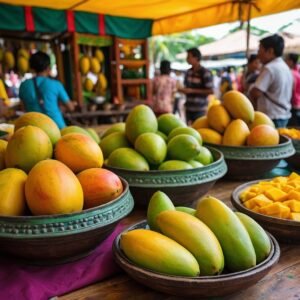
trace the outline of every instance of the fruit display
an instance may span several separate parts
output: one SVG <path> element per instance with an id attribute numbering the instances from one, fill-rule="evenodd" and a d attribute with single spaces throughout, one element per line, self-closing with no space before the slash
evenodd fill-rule
<path id="1" fill-rule="evenodd" d="M 79 60 L 79 69 L 82 76 L 83 89 L 87 92 L 94 92 L 98 95 L 104 96 L 106 92 L 107 88 L 107 81 L 106 77 L 104 73 L 103 66 L 105 57 L 101 49 L 95 48 L 93 55 L 91 50 L 88 54 L 82 54 Z M 88 76 L 89 71 L 90 72 L 96 75 L 96 80 Z"/>
<path id="2" fill-rule="evenodd" d="M 257 213 L 262 214 L 276 218 L 287 219 L 295 221 L 300 221 L 300 175 L 294 172 L 287 176 L 274 177 L 274 179 L 266 181 L 261 181 L 248 187 L 240 193 L 239 198 L 243 205 L 247 208 Z"/>
<path id="3" fill-rule="evenodd" d="M 123 191 L 123 185 L 119 177 L 111 171 L 102 168 L 103 156 L 99 143 L 100 139 L 93 129 L 88 130 L 75 126 L 66 127 L 60 131 L 55 123 L 47 116 L 40 113 L 24 113 L 16 122 L 14 133 L 8 141 L 0 141 L 0 216 L 50 215 L 57 214 L 69 214 L 82 211 L 83 209 L 95 207 L 109 202 L 119 197 Z"/>
<path id="4" fill-rule="evenodd" d="M 100 146 L 104 155 L 105 163 L 108 167 L 112 167 L 138 171 L 161 170 L 181 170 L 202 167 L 214 162 L 214 158 L 210 150 L 202 145 L 202 136 L 198 131 L 190 127 L 187 127 L 185 123 L 175 115 L 168 113 L 161 115 L 157 118 L 151 108 L 145 105 L 137 105 L 132 109 L 124 123 L 119 123 L 113 125 L 103 132 L 101 139 Z"/>
<path id="5" fill-rule="evenodd" d="M 277 145 L 279 142 L 279 134 L 270 118 L 265 114 L 254 110 L 253 106 L 249 99 L 243 94 L 237 91 L 228 91 L 223 96 L 223 102 L 210 106 L 206 115 L 195 120 L 192 125 L 192 128 L 196 129 L 201 135 L 204 143 L 208 143 L 229 146 L 268 146 Z"/>
<path id="6" fill-rule="evenodd" d="M 125 231 L 120 236 L 120 248 L 129 260 L 140 267 L 167 275 L 189 277 L 208 276 L 213 277 L 220 274 L 229 274 L 250 269 L 261 263 L 269 256 L 271 249 L 271 241 L 268 235 L 258 223 L 246 215 L 234 212 L 220 200 L 211 196 L 206 196 L 199 200 L 196 209 L 185 207 L 175 207 L 169 197 L 161 191 L 156 191 L 151 197 L 147 210 L 147 218 L 148 228 Z"/>

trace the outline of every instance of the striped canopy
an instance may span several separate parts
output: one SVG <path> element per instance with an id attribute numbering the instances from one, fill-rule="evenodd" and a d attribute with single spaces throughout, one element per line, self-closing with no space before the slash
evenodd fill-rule
<path id="1" fill-rule="evenodd" d="M 229 22 L 240 20 L 246 21 L 251 18 L 277 13 L 288 10 L 300 8 L 300 0 L 184 0 L 60 0 L 0 0 L 0 30 L 21 30 L 47 32 L 70 30 L 99 34 L 111 34 L 127 38 L 142 38 L 154 35 L 167 34 Z"/>

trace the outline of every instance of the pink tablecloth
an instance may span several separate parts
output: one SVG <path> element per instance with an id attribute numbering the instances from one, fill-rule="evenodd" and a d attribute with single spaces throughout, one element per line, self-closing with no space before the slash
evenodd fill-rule
<path id="1" fill-rule="evenodd" d="M 111 235 L 88 256 L 80 260 L 70 263 L 53 266 L 35 266 L 16 263 L 12 260 L 0 258 L 0 300 L 39 300 L 48 299 L 54 296 L 61 295 L 99 281 L 119 272 L 119 268 L 113 260 L 112 245 L 114 238 L 122 231 L 125 226 L 119 223 Z"/>

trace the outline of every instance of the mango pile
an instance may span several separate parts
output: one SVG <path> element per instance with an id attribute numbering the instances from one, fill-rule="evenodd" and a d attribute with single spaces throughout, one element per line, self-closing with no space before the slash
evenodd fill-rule
<path id="1" fill-rule="evenodd" d="M 276 177 L 269 181 L 260 181 L 259 183 L 252 185 L 243 191 L 241 193 L 239 197 L 245 207 L 255 212 L 266 215 L 278 218 L 294 220 L 295 221 L 300 221 L 300 175 L 294 172 L 287 176 Z"/>
<path id="2" fill-rule="evenodd" d="M 235 213 L 220 200 L 211 196 L 206 196 L 199 201 L 196 209 L 185 207 L 175 207 L 169 197 L 161 191 L 157 191 L 151 197 L 147 211 L 147 218 L 149 229 L 136 229 L 123 233 L 120 238 L 120 247 L 129 260 L 141 267 L 169 275 L 185 276 L 189 277 L 198 276 L 212 276 L 220 274 L 225 271 L 236 272 L 249 269 L 266 259 L 270 253 L 271 247 L 270 239 L 262 227 L 247 215 L 237 212 Z"/>
<path id="3" fill-rule="evenodd" d="M 230 146 L 266 146 L 277 145 L 279 142 L 279 134 L 275 128 L 274 124 L 270 118 L 265 114 L 258 111 L 254 111 L 254 107 L 248 98 L 243 94 L 237 91 L 230 91 L 224 94 L 222 102 L 215 105 L 211 105 L 206 115 L 195 120 L 192 126 L 195 129 L 201 134 L 204 143 L 209 143 Z"/>
<path id="4" fill-rule="evenodd" d="M 43 215 L 64 214 L 78 212 L 85 208 L 91 208 L 111 201 L 123 193 L 123 186 L 119 177 L 111 171 L 102 168 L 103 162 L 103 155 L 99 144 L 100 140 L 96 132 L 73 126 L 66 127 L 60 131 L 55 122 L 46 115 L 34 112 L 30 112 L 21 116 L 15 123 L 15 132 L 8 141 L 0 140 L 0 216 Z"/>
<path id="5" fill-rule="evenodd" d="M 159 170 L 180 170 L 196 168 L 212 163 L 214 159 L 212 154 L 208 148 L 202 146 L 202 138 L 199 132 L 192 128 L 187 126 L 183 121 L 173 114 L 167 113 L 162 115 L 157 118 L 151 108 L 145 105 L 138 105 L 132 109 L 127 118 L 125 123 L 118 123 L 113 125 L 105 131 L 101 137 L 100 146 L 103 152 L 105 160 L 105 165 L 124 169 L 140 171 Z"/>
<path id="6" fill-rule="evenodd" d="M 279 128 L 278 130 L 279 134 L 285 135 L 291 138 L 291 139 L 295 139 L 300 140 L 300 130 L 295 128 Z"/>

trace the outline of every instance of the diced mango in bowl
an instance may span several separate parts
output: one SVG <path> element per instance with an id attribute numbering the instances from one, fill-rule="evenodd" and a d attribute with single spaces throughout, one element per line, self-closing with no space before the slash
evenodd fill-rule
<path id="1" fill-rule="evenodd" d="M 289 137 L 293 139 L 300 139 L 300 130 L 295 128 L 279 128 L 278 130 L 279 134 L 283 135 L 287 135 Z"/>
<path id="2" fill-rule="evenodd" d="M 287 176 L 282 176 L 276 177 L 269 181 L 261 181 L 250 186 L 246 189 L 242 191 L 239 197 L 245 207 L 255 212 L 266 215 L 279 218 L 288 219 L 296 221 L 300 221 L 300 175 L 294 172 Z"/>

